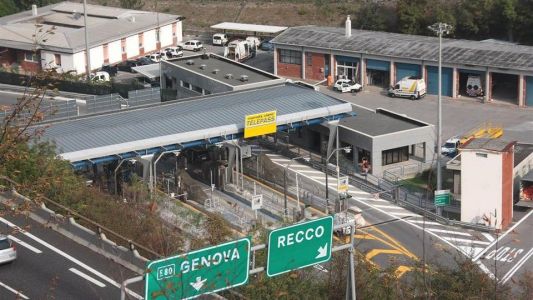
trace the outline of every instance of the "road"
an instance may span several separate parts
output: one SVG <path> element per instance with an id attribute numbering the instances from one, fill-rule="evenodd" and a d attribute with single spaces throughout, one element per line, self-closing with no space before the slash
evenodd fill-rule
<path id="1" fill-rule="evenodd" d="M 120 299 L 120 285 L 123 280 L 139 275 L 109 260 L 85 247 L 23 216 L 3 215 L 0 219 L 0 233 L 11 235 L 17 249 L 18 258 L 10 264 L 0 266 L 0 299 Z M 132 287 L 132 299 L 139 299 L 143 291 L 141 286 L 137 285 Z"/>

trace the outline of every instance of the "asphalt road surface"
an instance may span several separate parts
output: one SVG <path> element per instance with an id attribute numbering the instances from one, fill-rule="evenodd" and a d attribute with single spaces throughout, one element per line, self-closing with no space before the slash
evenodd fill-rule
<path id="1" fill-rule="evenodd" d="M 14 262 L 0 266 L 0 299 L 120 299 L 120 285 L 124 280 L 139 275 L 130 271 L 83 246 L 21 215 L 17 216 L 11 216 L 3 215 L 0 219 L 0 233 L 10 235 L 16 246 L 18 257 Z M 131 287 L 130 299 L 139 299 L 143 291 L 141 285 Z"/>

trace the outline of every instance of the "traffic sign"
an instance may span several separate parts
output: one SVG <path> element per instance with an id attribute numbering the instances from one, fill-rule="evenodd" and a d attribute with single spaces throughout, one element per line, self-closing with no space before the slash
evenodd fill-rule
<path id="1" fill-rule="evenodd" d="M 293 270 L 310 266 L 330 260 L 333 234 L 333 216 L 328 216 L 322 218 L 277 229 L 270 232 L 268 245 L 267 274 L 270 278 Z"/>
<path id="2" fill-rule="evenodd" d="M 450 204 L 450 199 L 451 197 L 450 190 L 436 190 L 434 196 L 435 206 L 445 206 Z"/>
<path id="3" fill-rule="evenodd" d="M 342 176 L 344 177 L 339 177 L 338 184 L 338 192 L 341 193 L 346 193 L 348 192 L 349 182 L 349 178 L 346 176 Z"/>
<path id="4" fill-rule="evenodd" d="M 261 194 L 257 194 L 259 195 L 253 195 L 252 197 L 251 206 L 252 210 L 257 210 L 262 208 L 263 200 L 263 195 Z"/>
<path id="5" fill-rule="evenodd" d="M 149 262 L 147 266 L 145 285 L 145 299 L 157 300 L 168 299 L 189 299 L 207 293 L 211 293 L 246 284 L 248 280 L 251 243 L 249 237 L 238 240 L 190 252 L 172 257 Z"/>
<path id="6" fill-rule="evenodd" d="M 259 114 L 246 115 L 245 119 L 244 138 L 248 138 L 268 134 L 275 133 L 277 129 L 277 111 L 266 111 L 268 112 L 257 113 Z"/>

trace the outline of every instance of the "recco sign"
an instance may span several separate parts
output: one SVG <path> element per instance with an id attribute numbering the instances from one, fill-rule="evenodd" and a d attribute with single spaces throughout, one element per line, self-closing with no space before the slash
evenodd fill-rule
<path id="1" fill-rule="evenodd" d="M 269 236 L 267 266 L 267 275 L 271 277 L 301 268 L 328 261 L 331 257 L 331 251 L 333 231 L 333 216 L 329 216 L 322 218 L 278 229 L 272 231 Z"/>

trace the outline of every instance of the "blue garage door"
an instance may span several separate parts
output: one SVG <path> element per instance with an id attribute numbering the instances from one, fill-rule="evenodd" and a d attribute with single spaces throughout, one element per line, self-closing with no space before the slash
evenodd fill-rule
<path id="1" fill-rule="evenodd" d="M 405 77 L 413 76 L 417 77 L 421 77 L 421 67 L 420 65 L 412 64 L 400 63 L 396 63 L 396 77 L 397 81 Z"/>
<path id="2" fill-rule="evenodd" d="M 428 94 L 432 94 L 437 95 L 438 93 L 438 67 L 431 66 L 427 66 L 427 90 Z M 452 96 L 453 82 L 453 68 L 446 68 L 442 67 L 442 95 L 447 96 Z"/>
<path id="3" fill-rule="evenodd" d="M 370 70 L 389 71 L 390 71 L 390 63 L 389 61 L 375 60 L 371 59 L 367 59 L 366 62 L 366 69 Z"/>
<path id="4" fill-rule="evenodd" d="M 526 106 L 533 107 L 533 77 L 531 76 L 527 76 L 526 79 Z"/>

